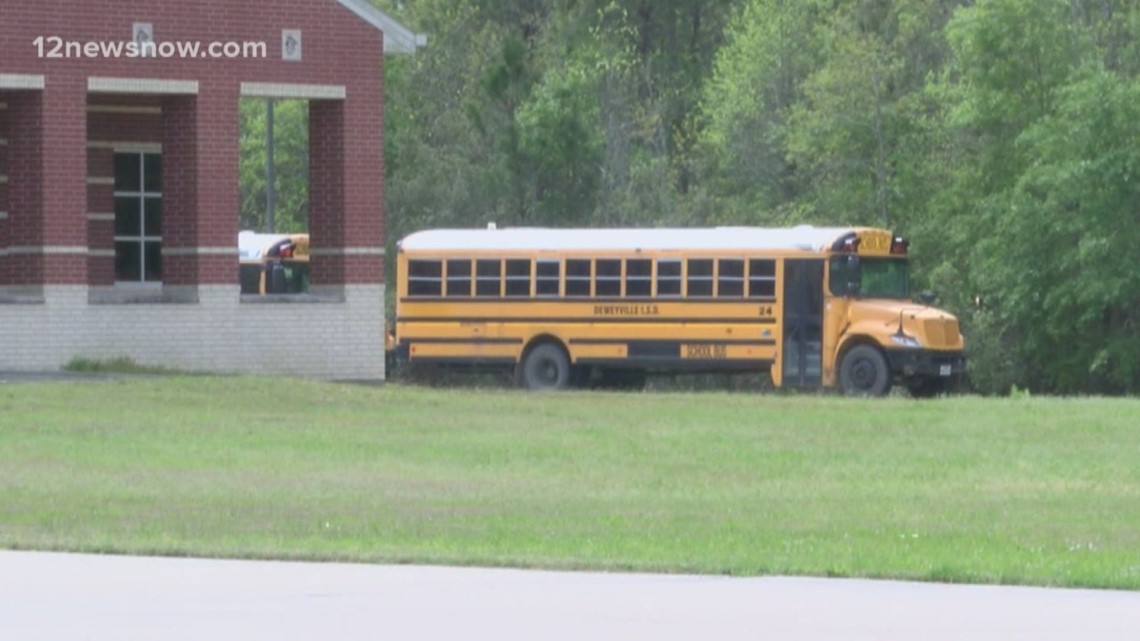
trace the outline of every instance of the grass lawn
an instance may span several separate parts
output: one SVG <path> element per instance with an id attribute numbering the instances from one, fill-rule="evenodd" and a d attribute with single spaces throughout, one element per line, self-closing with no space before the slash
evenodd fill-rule
<path id="1" fill-rule="evenodd" d="M 187 377 L 84 382 L 0 385 L 0 548 L 238 557 L 467 564 L 738 574 L 794 574 L 1140 588 L 1140 401 L 1106 399 L 950 399 L 926 402 L 748 394 L 530 394 L 501 390 L 441 390 L 391 385 L 377 388 L 280 379 Z"/>

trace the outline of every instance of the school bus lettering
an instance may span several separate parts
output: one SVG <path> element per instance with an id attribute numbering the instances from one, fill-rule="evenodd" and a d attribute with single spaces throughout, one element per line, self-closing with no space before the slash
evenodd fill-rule
<path id="1" fill-rule="evenodd" d="M 595 305 L 593 314 L 597 316 L 654 316 L 659 314 L 659 309 L 657 305 L 618 304 L 616 305 Z"/>
<path id="2" fill-rule="evenodd" d="M 892 238 L 890 235 L 878 234 L 867 234 L 862 237 L 859 245 L 860 253 L 886 254 L 890 252 Z"/>
<path id="3" fill-rule="evenodd" d="M 718 360 L 727 358 L 727 346 L 724 344 L 698 344 L 691 343 L 682 345 L 682 357 L 688 359 Z"/>

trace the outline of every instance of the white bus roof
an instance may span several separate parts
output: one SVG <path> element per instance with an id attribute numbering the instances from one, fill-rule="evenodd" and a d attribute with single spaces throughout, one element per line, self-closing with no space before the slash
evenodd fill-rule
<path id="1" fill-rule="evenodd" d="M 728 227 L 706 228 L 677 228 L 563 229 L 551 228 L 449 229 L 427 230 L 413 233 L 401 240 L 400 249 L 410 251 L 625 251 L 646 250 L 788 250 L 822 251 L 843 235 L 860 231 L 867 228 L 843 227 L 820 228 L 804 225 L 791 228 Z"/>
<path id="2" fill-rule="evenodd" d="M 238 239 L 240 259 L 247 260 L 263 258 L 268 249 L 280 242 L 291 238 L 297 234 L 279 234 L 261 233 L 248 230 L 239 231 Z"/>

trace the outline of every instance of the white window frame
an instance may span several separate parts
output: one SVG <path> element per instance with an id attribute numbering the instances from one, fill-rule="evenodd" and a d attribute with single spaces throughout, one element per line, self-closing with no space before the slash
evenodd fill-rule
<path id="1" fill-rule="evenodd" d="M 115 234 L 113 239 L 116 244 L 120 242 L 135 242 L 140 245 L 140 280 L 134 281 L 119 280 L 116 273 L 115 287 L 125 289 L 162 289 L 163 280 L 145 281 L 146 269 L 146 243 L 151 242 L 159 242 L 161 261 L 162 235 L 148 235 L 146 228 L 145 203 L 147 198 L 157 198 L 161 201 L 163 197 L 162 192 L 146 191 L 145 184 L 146 173 L 145 155 L 157 155 L 161 158 L 162 154 L 161 147 L 154 145 L 132 145 L 130 146 L 114 146 L 113 155 L 125 154 L 138 155 L 140 164 L 139 191 L 113 191 L 113 197 L 116 201 L 115 210 L 117 214 L 117 199 L 122 198 L 138 199 L 139 227 L 141 231 L 140 236 L 122 236 Z"/>

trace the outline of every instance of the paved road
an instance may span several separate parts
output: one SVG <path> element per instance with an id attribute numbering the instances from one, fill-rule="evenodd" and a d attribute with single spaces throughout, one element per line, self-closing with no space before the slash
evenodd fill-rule
<path id="1" fill-rule="evenodd" d="M 496 641 L 552 639 L 709 639 L 976 640 L 1140 639 L 1140 593 L 917 584 L 882 581 L 632 575 L 415 567 L 140 558 L 0 551 L 0 639 L 117 641 L 169 639 L 220 640 L 492 639 Z"/>

